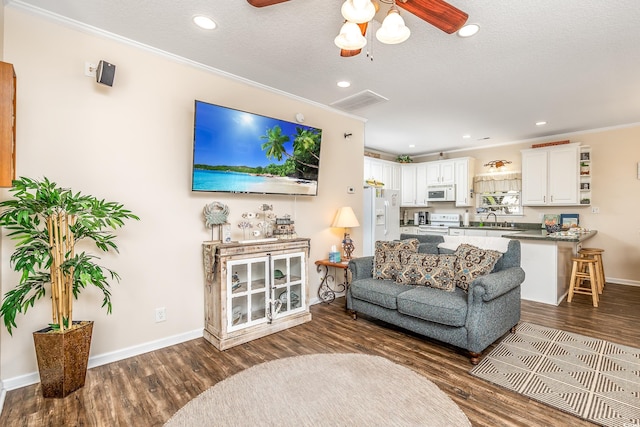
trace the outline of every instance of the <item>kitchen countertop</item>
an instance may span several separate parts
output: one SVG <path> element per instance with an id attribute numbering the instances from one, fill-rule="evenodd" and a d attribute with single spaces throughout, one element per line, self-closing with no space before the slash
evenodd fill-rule
<path id="1" fill-rule="evenodd" d="M 543 241 L 554 242 L 575 242 L 573 243 L 581 242 L 595 236 L 597 233 L 596 229 L 588 232 L 574 235 L 566 235 L 566 236 L 555 234 L 551 235 L 547 234 L 546 230 L 539 229 L 537 230 L 527 230 L 512 234 L 508 236 L 510 239 Z"/>
<path id="2" fill-rule="evenodd" d="M 517 223 L 514 227 L 506 226 L 481 226 L 474 224 L 467 226 L 452 226 L 448 228 L 453 229 L 480 230 L 501 230 L 508 234 L 508 238 L 522 240 L 530 240 L 552 242 L 572 242 L 574 243 L 581 242 L 595 236 L 597 233 L 596 229 L 588 232 L 574 235 L 548 235 L 546 230 L 540 228 L 540 224 L 536 223 Z M 411 223 L 406 225 L 401 225 L 401 227 L 418 227 Z"/>
<path id="3" fill-rule="evenodd" d="M 471 230 L 469 229 L 478 230 L 504 230 L 509 232 L 520 231 L 524 231 L 530 228 L 515 226 L 516 227 L 504 226 L 478 226 L 472 225 L 470 226 L 450 226 L 449 229 L 464 229 Z"/>

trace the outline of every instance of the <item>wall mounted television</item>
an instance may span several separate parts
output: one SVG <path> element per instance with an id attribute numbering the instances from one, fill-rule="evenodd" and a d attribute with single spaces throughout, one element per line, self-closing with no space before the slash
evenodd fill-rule
<path id="1" fill-rule="evenodd" d="M 322 133 L 321 129 L 195 100 L 192 184 L 192 191 L 300 195 L 317 196 L 321 141 Z"/>

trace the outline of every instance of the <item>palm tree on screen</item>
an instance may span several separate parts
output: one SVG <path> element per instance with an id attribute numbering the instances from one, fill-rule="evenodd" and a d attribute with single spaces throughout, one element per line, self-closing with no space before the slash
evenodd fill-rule
<path id="1" fill-rule="evenodd" d="M 300 172 L 304 174 L 308 168 L 318 170 L 319 156 L 314 152 L 319 150 L 320 134 L 300 128 L 296 128 L 296 134 L 293 145 L 293 153 L 288 153 L 285 148 L 284 144 L 290 141 L 290 137 L 283 134 L 281 127 L 277 125 L 272 128 L 266 130 L 266 134 L 260 138 L 267 141 L 262 144 L 261 148 L 266 151 L 266 155 L 269 159 L 274 158 L 280 161 L 285 156 L 296 163 L 302 165 L 302 170 L 296 167 Z"/>

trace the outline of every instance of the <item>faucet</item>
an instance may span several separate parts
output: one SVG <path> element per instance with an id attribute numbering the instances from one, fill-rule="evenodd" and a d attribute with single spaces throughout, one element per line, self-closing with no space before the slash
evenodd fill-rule
<path id="1" fill-rule="evenodd" d="M 486 220 L 488 223 L 489 216 L 493 215 L 494 217 L 494 227 L 497 227 L 497 215 L 493 212 L 491 212 L 487 214 Z"/>

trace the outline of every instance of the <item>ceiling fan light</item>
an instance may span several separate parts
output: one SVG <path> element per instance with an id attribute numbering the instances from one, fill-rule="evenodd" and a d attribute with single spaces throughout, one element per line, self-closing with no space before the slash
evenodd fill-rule
<path id="1" fill-rule="evenodd" d="M 361 49 L 365 46 L 367 42 L 365 37 L 363 36 L 359 27 L 356 23 L 350 22 L 346 22 L 342 27 L 338 36 L 334 39 L 334 43 L 341 49 L 348 50 L 356 50 Z"/>
<path id="2" fill-rule="evenodd" d="M 457 32 L 457 33 L 459 37 L 468 38 L 466 37 L 471 37 L 478 33 L 479 29 L 480 31 L 480 26 L 477 24 L 468 24 L 464 26 Z"/>
<path id="3" fill-rule="evenodd" d="M 363 23 L 371 21 L 376 13 L 376 9 L 371 0 L 347 0 L 342 4 L 341 12 L 344 18 L 348 21 L 356 23 Z"/>
<path id="4" fill-rule="evenodd" d="M 397 9 L 393 8 L 390 9 L 381 26 L 376 33 L 376 38 L 381 42 L 387 44 L 398 44 L 403 42 L 409 38 L 410 34 L 410 29 L 405 24 Z"/>

